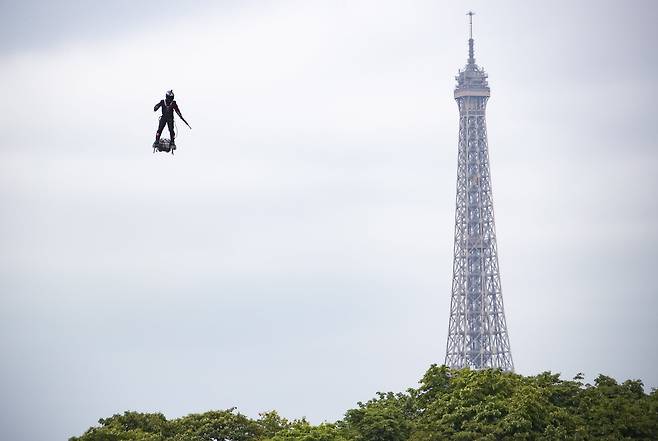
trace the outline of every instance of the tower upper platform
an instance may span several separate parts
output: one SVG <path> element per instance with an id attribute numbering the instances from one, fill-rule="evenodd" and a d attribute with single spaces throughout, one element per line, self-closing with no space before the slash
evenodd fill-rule
<path id="1" fill-rule="evenodd" d="M 472 37 L 472 17 L 473 13 L 469 11 L 471 21 L 469 44 L 469 57 L 466 65 L 464 69 L 460 70 L 456 77 L 457 83 L 454 93 L 455 98 L 470 96 L 481 96 L 486 97 L 490 96 L 490 91 L 487 80 L 488 76 L 483 69 L 478 66 L 475 62 L 474 53 L 474 41 Z"/>

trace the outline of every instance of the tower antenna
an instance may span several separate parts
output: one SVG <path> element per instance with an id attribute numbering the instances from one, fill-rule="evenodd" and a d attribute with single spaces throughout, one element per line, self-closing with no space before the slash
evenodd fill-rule
<path id="1" fill-rule="evenodd" d="M 468 65 L 473 65 L 475 64 L 474 53 L 474 44 L 472 32 L 472 17 L 476 14 L 472 11 L 469 11 L 466 15 L 470 16 L 469 17 L 469 26 L 470 32 L 469 36 L 470 36 L 468 43 L 469 43 L 469 52 Z"/>
<path id="2" fill-rule="evenodd" d="M 473 37 L 472 30 L 473 26 L 472 17 L 476 14 L 472 11 L 469 11 L 466 15 L 470 16 L 469 17 L 470 33 L 470 37 L 468 38 L 472 39 Z"/>

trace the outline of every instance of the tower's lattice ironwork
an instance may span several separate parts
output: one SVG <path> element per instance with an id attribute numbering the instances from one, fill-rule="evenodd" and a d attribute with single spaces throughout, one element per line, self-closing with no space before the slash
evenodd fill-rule
<path id="1" fill-rule="evenodd" d="M 490 93 L 486 72 L 475 63 L 472 33 L 472 12 L 469 12 L 470 25 L 469 54 L 467 66 L 456 75 L 457 84 L 454 95 L 459 111 L 458 161 L 453 274 L 449 327 L 445 364 L 453 368 L 469 368 L 473 369 L 498 368 L 513 372 L 513 363 L 504 313 L 499 270 L 485 115 L 486 106 Z"/>

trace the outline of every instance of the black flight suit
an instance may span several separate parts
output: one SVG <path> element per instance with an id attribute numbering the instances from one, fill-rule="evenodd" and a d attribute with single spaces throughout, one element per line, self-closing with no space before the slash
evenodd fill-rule
<path id="1" fill-rule="evenodd" d="M 155 142 L 158 143 L 162 132 L 166 123 L 168 127 L 172 144 L 174 144 L 175 133 L 174 132 L 174 117 L 173 112 L 175 111 L 181 119 L 182 117 L 181 113 L 177 105 L 175 100 L 167 101 L 169 100 L 162 100 L 154 106 L 154 111 L 157 111 L 160 107 L 162 110 L 162 114 L 159 120 L 158 128 L 156 134 L 156 138 Z"/>

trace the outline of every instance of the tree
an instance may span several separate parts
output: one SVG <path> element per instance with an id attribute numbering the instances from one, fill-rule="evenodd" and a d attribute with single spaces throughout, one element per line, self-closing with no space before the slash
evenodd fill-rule
<path id="1" fill-rule="evenodd" d="M 135 441 L 165 441 L 173 432 L 166 418 L 160 413 L 142 413 L 125 411 L 124 414 L 116 414 L 111 417 L 99 420 L 100 427 L 94 427 L 89 429 L 80 437 L 73 437 L 68 441 L 122 441 L 126 440 Z"/>
<path id="2" fill-rule="evenodd" d="M 174 441 L 253 441 L 262 437 L 262 428 L 258 423 L 243 415 L 235 412 L 235 407 L 230 409 L 217 411 L 211 411 L 200 414 L 192 414 L 172 421 L 171 424 L 175 434 L 171 439 Z"/>
<path id="3" fill-rule="evenodd" d="M 408 394 L 383 393 L 379 392 L 377 398 L 371 400 L 364 404 L 359 401 L 358 408 L 346 411 L 344 425 L 349 434 L 359 441 L 405 441 L 410 435 L 416 415 L 416 411 L 413 397 Z"/>
<path id="4" fill-rule="evenodd" d="M 283 430 L 287 429 L 291 427 L 291 423 L 287 419 L 283 418 L 274 410 L 270 411 L 261 413 L 259 414 L 260 418 L 256 421 L 260 427 L 260 431 L 265 438 L 271 438 Z"/>
<path id="5" fill-rule="evenodd" d="M 418 400 L 421 404 L 421 412 L 413 439 L 431 441 L 447 439 L 462 440 L 508 440 L 577 439 L 577 418 L 556 404 L 561 400 L 568 401 L 569 388 L 555 392 L 551 392 L 562 385 L 558 377 L 547 373 L 534 377 L 524 377 L 516 374 L 494 369 L 478 371 L 462 370 L 448 370 L 444 368 L 431 367 L 421 381 L 421 386 L 418 392 Z"/>
<path id="6" fill-rule="evenodd" d="M 525 376 L 494 369 L 477 371 L 448 369 L 444 366 L 432 365 L 423 376 L 417 389 L 410 389 L 403 393 L 377 393 L 376 397 L 347 411 L 343 419 L 335 423 L 310 424 L 306 419 L 289 421 L 273 411 L 263 413 L 255 420 L 239 413 L 234 408 L 189 415 L 169 421 L 160 413 L 127 412 L 99 420 L 99 426 L 90 428 L 81 437 L 72 437 L 69 441 L 440 441 L 444 440 L 465 441 L 476 440 L 505 441 L 509 440 L 546 441 L 558 440 L 573 441 L 599 440 L 603 441 L 658 440 L 658 392 L 645 393 L 641 380 L 627 380 L 620 384 L 613 378 L 601 375 L 591 385 L 582 383 L 580 373 L 572 380 L 562 380 L 559 375 L 545 372 L 535 376 Z"/>
<path id="7" fill-rule="evenodd" d="M 348 441 L 342 434 L 340 429 L 333 424 L 327 423 L 323 423 L 317 426 L 313 426 L 304 419 L 296 420 L 287 428 L 277 433 L 270 441 Z"/>
<path id="8" fill-rule="evenodd" d="M 600 440 L 653 440 L 658 439 L 658 409 L 655 397 L 655 391 L 650 395 L 645 394 L 641 380 L 628 380 L 620 385 L 612 378 L 600 374 L 595 380 L 595 385 L 587 387 L 582 393 L 582 398 L 578 410 L 583 416 L 589 436 Z"/>

